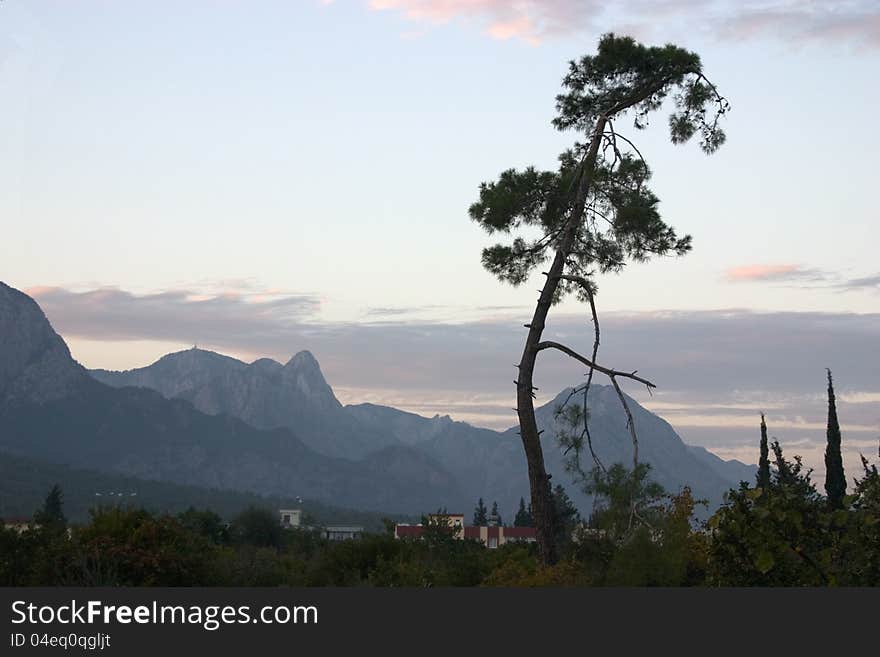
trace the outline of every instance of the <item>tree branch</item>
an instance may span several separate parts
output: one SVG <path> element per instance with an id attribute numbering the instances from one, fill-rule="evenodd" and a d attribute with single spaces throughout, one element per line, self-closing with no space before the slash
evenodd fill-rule
<path id="1" fill-rule="evenodd" d="M 649 389 L 658 387 L 651 382 L 643 378 L 636 375 L 638 371 L 628 372 L 619 371 L 607 368 L 595 363 L 566 346 L 553 341 L 542 341 L 536 345 L 536 351 L 548 349 L 556 349 L 565 353 L 588 367 L 592 367 L 596 370 L 612 378 L 617 377 L 627 378 L 643 384 Z"/>

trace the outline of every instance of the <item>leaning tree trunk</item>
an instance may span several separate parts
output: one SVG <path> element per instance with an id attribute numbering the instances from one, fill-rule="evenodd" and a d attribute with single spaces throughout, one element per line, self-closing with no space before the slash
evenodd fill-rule
<path id="1" fill-rule="evenodd" d="M 550 308 L 564 270 L 566 260 L 571 252 L 576 238 L 578 227 L 583 218 L 585 202 L 593 176 L 599 147 L 605 127 L 606 119 L 602 117 L 597 121 L 587 155 L 578 174 L 578 184 L 573 208 L 556 247 L 555 256 L 541 292 L 531 323 L 518 370 L 517 391 L 517 409 L 521 436 L 527 460 L 533 513 L 536 527 L 537 541 L 540 558 L 546 566 L 557 562 L 558 554 L 555 536 L 555 513 L 549 477 L 545 469 L 543 452 L 536 420 L 533 393 L 533 376 L 539 345 Z"/>

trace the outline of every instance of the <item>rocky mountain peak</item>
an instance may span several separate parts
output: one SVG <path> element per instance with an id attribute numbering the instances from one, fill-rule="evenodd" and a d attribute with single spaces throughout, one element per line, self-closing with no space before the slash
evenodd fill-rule
<path id="1" fill-rule="evenodd" d="M 307 350 L 303 350 L 296 353 L 288 362 L 285 367 L 299 370 L 316 372 L 320 374 L 320 367 L 318 362 L 312 353 Z"/>
<path id="2" fill-rule="evenodd" d="M 292 357 L 284 367 L 283 372 L 284 380 L 291 384 L 308 400 L 321 406 L 342 407 L 339 403 L 325 379 L 316 358 L 308 351 L 299 352 Z"/>
<path id="3" fill-rule="evenodd" d="M 65 396 L 84 375 L 82 368 L 73 360 L 65 343 L 52 328 L 48 320 L 35 301 L 25 294 L 0 281 L 0 402 L 25 401 L 40 403 Z"/>
<path id="4" fill-rule="evenodd" d="M 246 367 L 244 363 L 236 359 L 210 351 L 195 347 L 185 350 L 168 354 L 149 366 L 120 372 L 93 370 L 90 375 L 103 383 L 117 387 L 126 386 L 144 387 L 156 390 L 166 397 L 171 398 L 195 389 L 228 372 L 240 370 Z"/>

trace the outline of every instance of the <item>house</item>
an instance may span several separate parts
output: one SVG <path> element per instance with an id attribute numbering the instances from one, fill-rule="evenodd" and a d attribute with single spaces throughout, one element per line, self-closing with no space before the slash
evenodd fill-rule
<path id="1" fill-rule="evenodd" d="M 486 526 L 463 526 L 463 516 L 458 514 L 448 514 L 450 527 L 461 529 L 453 532 L 454 537 L 460 540 L 470 539 L 482 542 L 487 548 L 494 549 L 511 542 L 536 542 L 536 530 L 532 527 L 507 527 L 498 525 Z M 424 531 L 424 525 L 397 524 L 395 528 L 395 538 L 421 538 Z M 429 522 L 434 522 L 440 518 L 434 514 L 429 517 Z"/>
<path id="2" fill-rule="evenodd" d="M 8 530 L 14 531 L 20 534 L 30 529 L 32 521 L 31 519 L 22 517 L 17 517 L 15 518 L 8 518 L 3 521 L 4 528 Z M 39 525 L 32 525 L 35 527 L 39 527 Z"/>
<path id="3" fill-rule="evenodd" d="M 429 514 L 428 518 L 430 523 L 437 523 L 441 522 L 445 519 L 449 526 L 451 528 L 459 533 L 464 526 L 464 515 L 455 513 L 449 514 L 438 514 Z"/>
<path id="4" fill-rule="evenodd" d="M 301 509 L 280 509 L 279 511 L 280 521 L 281 528 L 297 528 L 301 527 L 302 514 Z"/>
<path id="5" fill-rule="evenodd" d="M 322 534 L 325 539 L 332 541 L 336 541 L 349 540 L 359 538 L 363 533 L 365 529 L 361 526 L 328 526 L 323 528 Z"/>

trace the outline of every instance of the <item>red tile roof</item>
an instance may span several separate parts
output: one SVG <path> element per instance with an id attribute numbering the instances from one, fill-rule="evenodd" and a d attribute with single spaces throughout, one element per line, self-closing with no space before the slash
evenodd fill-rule
<path id="1" fill-rule="evenodd" d="M 518 539 L 536 538 L 536 529 L 533 527 L 504 527 L 504 534 L 505 538 L 520 538 Z"/>
<path id="2" fill-rule="evenodd" d="M 399 538 L 410 537 L 418 538 L 422 535 L 424 528 L 419 525 L 397 525 L 395 529 L 396 536 Z"/>

